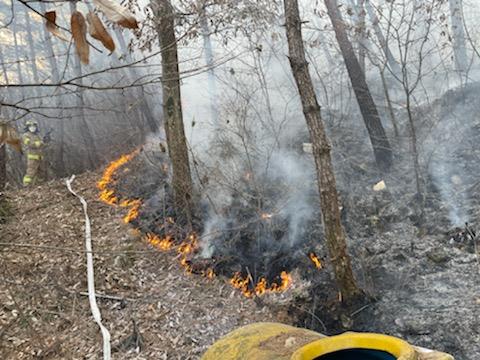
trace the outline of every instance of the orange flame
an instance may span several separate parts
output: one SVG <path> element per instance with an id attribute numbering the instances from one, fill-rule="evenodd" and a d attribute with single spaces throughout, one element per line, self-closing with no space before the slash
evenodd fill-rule
<path id="1" fill-rule="evenodd" d="M 120 168 L 134 158 L 140 153 L 140 148 L 129 154 L 123 155 L 116 160 L 111 162 L 105 169 L 101 179 L 97 183 L 97 188 L 100 190 L 99 199 L 106 204 L 114 206 L 116 205 L 123 208 L 128 208 L 128 213 L 123 219 L 124 223 L 129 223 L 139 216 L 139 210 L 142 204 L 141 199 L 121 199 L 115 195 L 115 191 L 110 186 L 116 183 L 114 177 Z M 175 248 L 179 256 L 179 262 L 188 274 L 193 272 L 189 257 L 198 249 L 199 241 L 196 233 L 192 232 L 188 236 L 183 242 L 176 246 L 174 237 L 170 234 L 161 239 L 158 235 L 152 233 L 148 233 L 144 236 L 144 240 L 156 249 L 163 251 L 168 251 Z M 281 283 L 273 282 L 269 287 L 266 278 L 262 278 L 255 284 L 250 275 L 244 278 L 239 272 L 235 273 L 229 282 L 235 288 L 240 290 L 245 297 L 261 296 L 267 293 L 275 293 L 282 292 L 288 289 L 291 283 L 291 277 L 286 271 L 282 271 L 280 275 Z M 201 271 L 201 275 L 209 279 L 213 279 L 216 275 L 212 267 L 205 270 Z M 263 213 L 260 217 L 265 220 L 273 218 L 273 214 Z M 166 217 L 165 222 L 173 225 L 175 222 L 172 217 Z M 252 177 L 252 173 L 247 173 L 245 178 L 249 181 Z"/>
<path id="2" fill-rule="evenodd" d="M 97 183 L 97 187 L 100 191 L 99 197 L 101 201 L 109 205 L 118 205 L 124 208 L 130 208 L 127 214 L 123 219 L 124 223 L 129 223 L 138 217 L 141 204 L 141 200 L 135 199 L 128 199 L 120 200 L 115 194 L 114 190 L 109 187 L 115 183 L 114 177 L 119 169 L 139 154 L 140 150 L 138 149 L 129 154 L 123 155 L 119 158 L 111 162 L 104 171 L 101 179 Z"/>
<path id="3" fill-rule="evenodd" d="M 281 281 L 280 283 L 273 282 L 268 288 L 267 280 L 263 277 L 255 284 L 253 284 L 253 278 L 248 274 L 244 279 L 240 272 L 235 273 L 233 277 L 230 279 L 230 283 L 233 287 L 242 291 L 242 294 L 248 298 L 255 296 L 261 296 L 268 293 L 278 293 L 286 291 L 290 286 L 292 281 L 290 275 L 286 271 L 282 271 L 280 275 Z"/>
<path id="4" fill-rule="evenodd" d="M 308 255 L 310 259 L 313 263 L 317 269 L 322 269 L 322 264 L 318 257 L 317 256 L 314 252 L 310 252 Z"/>
<path id="5" fill-rule="evenodd" d="M 156 235 L 151 233 L 147 233 L 146 237 L 145 235 L 145 240 L 151 245 L 156 248 L 163 251 L 167 251 L 172 249 L 174 245 L 173 239 L 169 236 L 166 237 L 162 239 Z"/>

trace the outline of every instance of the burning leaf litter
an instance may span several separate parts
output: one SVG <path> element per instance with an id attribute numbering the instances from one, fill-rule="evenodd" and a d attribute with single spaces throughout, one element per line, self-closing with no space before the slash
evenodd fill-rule
<path id="1" fill-rule="evenodd" d="M 130 153 L 121 156 L 117 159 L 111 162 L 105 169 L 101 178 L 97 183 L 97 187 L 100 191 L 99 198 L 102 202 L 112 206 L 117 206 L 128 209 L 128 213 L 123 219 L 124 223 L 129 224 L 134 220 L 138 218 L 142 204 L 142 200 L 121 198 L 116 194 L 115 189 L 119 170 L 136 157 L 140 152 L 140 148 Z M 191 274 L 196 274 L 211 279 L 216 276 L 215 271 L 211 266 L 197 271 L 193 268 L 191 260 L 192 256 L 199 250 L 199 242 L 198 235 L 194 232 L 189 233 L 185 239 L 179 242 L 175 237 L 173 233 L 168 233 L 162 237 L 152 232 L 148 232 L 143 236 L 143 240 L 155 249 L 162 251 L 176 251 L 180 265 L 184 268 L 186 273 Z M 230 277 L 229 284 L 240 291 L 246 297 L 261 296 L 268 293 L 280 293 L 286 291 L 290 286 L 292 282 L 292 278 L 288 272 L 284 270 L 270 282 L 264 277 L 259 277 L 256 282 L 250 274 L 244 275 L 240 272 L 236 272 Z M 274 215 L 270 213 L 262 213 L 259 217 L 263 220 L 268 220 L 272 219 Z M 316 268 L 320 269 L 321 265 L 317 257 L 313 258 L 309 255 Z M 165 222 L 171 225 L 175 224 L 173 217 L 166 217 Z"/>

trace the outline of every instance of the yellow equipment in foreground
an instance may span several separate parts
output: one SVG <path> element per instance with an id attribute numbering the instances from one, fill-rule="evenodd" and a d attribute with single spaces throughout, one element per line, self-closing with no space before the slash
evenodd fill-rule
<path id="1" fill-rule="evenodd" d="M 453 356 L 446 354 L 413 346 L 402 340 L 394 337 L 380 334 L 348 332 L 340 335 L 328 337 L 312 331 L 277 323 L 255 323 L 238 329 L 228 334 L 210 347 L 200 360 L 454 360 Z"/>

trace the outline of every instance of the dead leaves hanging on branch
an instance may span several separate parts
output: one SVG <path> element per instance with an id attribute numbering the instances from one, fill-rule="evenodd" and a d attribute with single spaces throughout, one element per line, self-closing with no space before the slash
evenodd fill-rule
<path id="1" fill-rule="evenodd" d="M 84 17 L 82 13 L 78 11 L 74 11 L 71 16 L 71 29 L 73 38 L 77 53 L 80 59 L 83 64 L 89 64 L 89 45 L 87 41 L 86 35 L 87 31 L 87 25 Z"/>
<path id="2" fill-rule="evenodd" d="M 72 12 L 70 21 L 71 31 L 77 54 L 83 64 L 89 64 L 89 44 L 87 38 L 87 29 L 90 36 L 95 39 L 101 42 L 106 49 L 113 53 L 115 49 L 115 43 L 112 37 L 97 14 L 91 11 L 87 15 L 86 19 L 80 11 L 76 10 Z M 126 8 L 112 0 L 93 0 L 97 10 L 101 11 L 105 15 L 107 19 L 122 27 L 130 29 L 138 29 L 138 23 L 133 14 Z M 45 25 L 47 30 L 56 37 L 66 41 L 69 41 L 62 33 L 56 22 L 56 11 L 50 11 L 45 13 L 45 17 L 46 21 Z"/>
<path id="3" fill-rule="evenodd" d="M 46 21 L 45 25 L 48 32 L 60 39 L 64 41 L 70 41 L 63 34 L 60 30 L 56 23 L 56 12 L 54 11 L 50 11 L 45 13 L 45 17 Z"/>
<path id="4" fill-rule="evenodd" d="M 105 48 L 106 48 L 112 52 L 115 50 L 115 44 L 112 38 L 105 28 L 101 20 L 94 12 L 90 12 L 87 15 L 87 22 L 89 26 L 89 32 L 90 36 L 91 36 L 97 40 L 101 41 Z"/>
<path id="5" fill-rule="evenodd" d="M 109 20 L 125 28 L 134 29 L 138 28 L 138 24 L 135 18 L 131 12 L 127 9 L 111 0 L 93 0 L 94 4 L 102 11 Z"/>

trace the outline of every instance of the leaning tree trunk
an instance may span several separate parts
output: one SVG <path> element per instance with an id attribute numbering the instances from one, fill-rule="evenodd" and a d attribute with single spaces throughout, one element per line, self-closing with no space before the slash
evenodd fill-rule
<path id="1" fill-rule="evenodd" d="M 157 24 L 156 29 L 159 37 L 159 41 L 161 49 L 162 65 L 162 81 L 164 121 L 169 153 L 173 169 L 173 176 L 172 180 L 174 192 L 176 212 L 187 219 L 191 223 L 192 196 L 193 187 L 188 153 L 187 142 L 185 135 L 182 110 L 177 45 L 175 34 L 175 17 L 173 8 L 169 0 L 152 0 L 151 5 L 157 20 Z"/>
<path id="2" fill-rule="evenodd" d="M 347 252 L 346 238 L 344 230 L 341 225 L 339 205 L 335 178 L 330 154 L 331 146 L 326 134 L 321 116 L 320 110 L 306 60 L 302 36 L 300 19 L 297 0 L 284 0 L 289 57 L 291 68 L 297 85 L 301 100 L 304 114 L 310 134 L 313 147 L 313 151 L 316 167 L 321 206 L 327 244 L 331 261 L 333 265 L 337 284 L 344 301 L 349 303 L 363 294 L 356 284 L 351 266 L 350 258 Z"/>
<path id="3" fill-rule="evenodd" d="M 369 16 L 375 35 L 384 54 L 388 65 L 390 69 L 394 76 L 401 78 L 402 72 L 398 63 L 395 59 L 391 51 L 386 38 L 385 37 L 379 24 L 380 20 L 378 17 L 374 8 L 370 2 L 370 0 L 364 0 L 365 8 Z"/>
<path id="4" fill-rule="evenodd" d="M 464 27 L 463 11 L 463 7 L 462 0 L 449 0 L 451 20 L 452 31 L 453 37 L 453 46 L 455 59 L 456 69 L 458 72 L 465 73 L 467 70 L 468 64 L 466 48 L 466 37 Z"/>
<path id="5" fill-rule="evenodd" d="M 336 0 L 324 0 L 335 32 L 338 43 L 342 53 L 357 101 L 369 134 L 370 140 L 372 144 L 377 164 L 381 170 L 388 170 L 392 164 L 392 150 L 379 116 L 378 111 L 367 84 L 365 75 L 361 68 L 351 43 L 348 38 L 345 25 L 341 17 Z"/>

